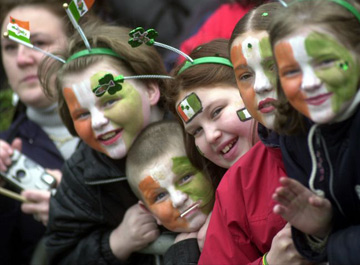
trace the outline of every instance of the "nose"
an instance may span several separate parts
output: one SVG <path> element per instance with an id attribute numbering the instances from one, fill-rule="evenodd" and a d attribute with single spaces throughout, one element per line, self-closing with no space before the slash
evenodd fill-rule
<path id="1" fill-rule="evenodd" d="M 179 190 L 176 190 L 174 189 L 170 191 L 170 197 L 172 201 L 172 204 L 174 208 L 178 208 L 182 206 L 186 201 L 188 199 L 188 195 Z"/>
<path id="2" fill-rule="evenodd" d="M 35 51 L 23 45 L 18 45 L 17 56 L 16 61 L 19 66 L 24 66 L 32 64 L 34 64 L 36 60 L 34 56 Z"/>
<path id="3" fill-rule="evenodd" d="M 256 73 L 255 83 L 254 85 L 254 89 L 256 93 L 262 93 L 264 92 L 273 90 L 273 87 L 270 82 L 268 78 L 265 74 L 264 72 L 260 72 Z"/>
<path id="4" fill-rule="evenodd" d="M 215 126 L 214 125 L 210 125 L 203 128 L 204 130 L 206 141 L 211 144 L 214 143 L 216 143 L 219 138 L 220 138 L 222 134 L 220 129 L 219 129 Z"/>
<path id="5" fill-rule="evenodd" d="M 303 77 L 301 87 L 302 90 L 309 91 L 317 89 L 321 84 L 321 80 L 317 77 L 312 68 L 308 67 L 304 69 L 303 70 Z"/>
<path id="6" fill-rule="evenodd" d="M 105 117 L 103 113 L 96 109 L 91 112 L 92 124 L 92 128 L 95 130 L 100 129 L 110 121 Z"/>

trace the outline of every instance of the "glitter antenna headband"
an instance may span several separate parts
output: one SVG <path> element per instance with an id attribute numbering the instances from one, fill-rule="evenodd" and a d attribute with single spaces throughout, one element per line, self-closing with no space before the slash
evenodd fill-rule
<path id="1" fill-rule="evenodd" d="M 149 46 L 153 46 L 152 45 L 164 48 L 174 52 L 186 58 L 186 62 L 180 70 L 179 70 L 178 74 L 180 74 L 187 69 L 195 65 L 204 64 L 222 64 L 228 66 L 232 68 L 233 66 L 229 59 L 221 57 L 215 56 L 210 56 L 194 59 L 193 59 L 188 55 L 177 49 L 171 46 L 155 41 L 155 39 L 158 35 L 157 31 L 153 29 L 149 29 L 145 31 L 142 27 L 138 27 L 130 31 L 129 36 L 130 36 L 129 43 L 133 48 L 137 47 L 144 43 Z"/>

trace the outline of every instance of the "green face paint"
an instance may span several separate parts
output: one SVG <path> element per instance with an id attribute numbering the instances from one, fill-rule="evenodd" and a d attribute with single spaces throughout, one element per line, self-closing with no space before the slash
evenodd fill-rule
<path id="1" fill-rule="evenodd" d="M 332 100 L 332 107 L 334 112 L 337 113 L 345 102 L 351 100 L 355 95 L 358 89 L 360 69 L 358 62 L 355 61 L 353 56 L 350 51 L 329 35 L 315 32 L 311 32 L 305 40 L 305 47 L 308 54 L 314 61 L 314 71 L 317 77 L 324 82 L 327 90 L 334 93 Z"/>
<path id="2" fill-rule="evenodd" d="M 264 37 L 259 41 L 259 45 L 261 58 L 267 58 L 267 59 L 261 62 L 261 64 L 264 70 L 264 72 L 269 81 L 274 88 L 276 87 L 276 81 L 277 79 L 276 74 L 274 70 L 275 66 L 275 61 L 273 57 L 272 49 L 270 43 L 269 37 Z"/>
<path id="3" fill-rule="evenodd" d="M 193 175 L 193 179 L 189 182 L 184 184 L 182 183 L 178 183 L 174 186 L 184 193 L 189 195 L 190 198 L 195 202 L 202 200 L 202 205 L 206 205 L 202 210 L 204 214 L 209 214 L 212 209 L 214 197 L 214 189 L 210 179 L 205 177 L 203 173 L 198 171 L 191 163 L 187 157 L 172 157 L 173 165 L 172 170 L 175 175 L 180 176 L 185 176 L 189 175 L 189 176 Z"/>

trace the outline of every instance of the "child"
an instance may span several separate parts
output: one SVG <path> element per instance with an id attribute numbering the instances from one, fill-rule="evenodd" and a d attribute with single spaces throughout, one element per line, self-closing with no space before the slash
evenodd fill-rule
<path id="1" fill-rule="evenodd" d="M 229 45 L 237 84 L 242 98 L 248 111 L 260 123 L 258 132 L 261 140 L 232 166 L 224 176 L 216 192 L 216 200 L 207 233 L 204 248 L 200 258 L 199 264 L 258 264 L 264 262 L 271 264 L 291 264 L 302 263 L 303 259 L 295 249 L 291 238 L 290 227 L 285 225 L 285 221 L 272 213 L 273 204 L 270 197 L 278 185 L 278 179 L 282 176 L 286 175 L 282 159 L 277 135 L 273 132 L 275 108 L 272 104 L 278 98 L 275 92 L 276 82 L 276 74 L 266 26 L 282 7 L 279 3 L 269 3 L 252 10 L 239 21 L 234 30 Z M 224 243 L 220 245 L 216 244 L 220 239 Z"/>
<path id="2" fill-rule="evenodd" d="M 178 232 L 197 232 L 204 224 L 208 215 L 211 211 L 214 201 L 214 188 L 210 179 L 205 172 L 193 166 L 186 155 L 183 132 L 179 124 L 175 121 L 162 121 L 148 126 L 137 138 L 129 151 L 126 162 L 126 170 L 129 184 L 133 191 L 141 201 L 141 204 L 145 206 L 154 216 L 159 224 L 164 226 L 171 231 Z"/>
<path id="3" fill-rule="evenodd" d="M 296 182 L 282 181 L 285 187 L 278 190 L 274 197 L 281 204 L 273 209 L 293 225 L 292 235 L 298 250 L 308 259 L 315 261 L 327 261 L 331 264 L 359 264 L 360 213 L 360 174 L 359 159 L 360 142 L 358 138 L 360 130 L 359 87 L 360 52 L 358 47 L 360 32 L 360 14 L 358 1 L 327 1 L 317 0 L 293 2 L 271 25 L 270 37 L 279 71 L 281 87 L 278 92 L 283 107 L 279 109 L 280 129 L 287 134 L 295 130 L 296 135 L 285 137 L 281 146 L 290 178 L 294 178 L 311 190 L 310 192 Z M 309 204 L 298 213 L 298 207 L 293 208 L 292 199 L 296 202 L 299 198 Z M 307 142 L 300 125 L 305 125 L 305 129 L 309 130 Z M 304 118 L 295 120 L 296 110 L 310 120 Z M 309 225 L 314 219 L 306 217 L 309 212 L 315 218 L 322 216 L 314 223 Z"/>
<path id="4" fill-rule="evenodd" d="M 151 264 L 153 257 L 136 253 L 158 237 L 159 233 L 155 219 L 141 208 L 126 181 L 125 172 L 125 158 L 130 147 L 142 129 L 152 122 L 161 120 L 164 116 L 161 92 L 167 86 L 163 79 L 135 79 L 125 80 L 120 77 L 151 74 L 167 75 L 159 54 L 152 47 L 144 46 L 134 50 L 128 45 L 129 29 L 122 27 L 104 25 L 100 22 L 95 21 L 84 25 L 83 29 L 92 49 L 90 53 L 77 33 L 71 38 L 66 49 L 61 56 L 67 60 L 65 64 L 49 59 L 42 65 L 45 87 L 50 80 L 53 73 L 57 74 L 56 83 L 61 115 L 70 132 L 80 137 L 85 143 L 79 149 L 63 166 L 63 178 L 55 196 L 51 198 L 50 218 L 48 227 L 47 250 L 50 262 L 54 264 Z M 51 94 L 51 87 L 46 91 Z"/>

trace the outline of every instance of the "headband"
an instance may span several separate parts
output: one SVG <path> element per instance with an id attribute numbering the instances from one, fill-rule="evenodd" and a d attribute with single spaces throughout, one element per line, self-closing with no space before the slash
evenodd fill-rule
<path id="1" fill-rule="evenodd" d="M 69 62 L 74 60 L 78 58 L 93 55 L 107 55 L 119 58 L 125 61 L 127 60 L 122 56 L 116 53 L 112 50 L 108 48 L 93 48 L 90 50 L 84 50 L 77 52 L 68 58 L 65 63 L 69 63 Z"/>
<path id="2" fill-rule="evenodd" d="M 220 64 L 228 66 L 232 68 L 233 66 L 229 59 L 221 57 L 217 57 L 213 56 L 214 57 L 208 56 L 210 57 L 205 57 L 194 59 L 193 62 L 187 61 L 186 62 L 177 73 L 178 75 L 180 74 L 187 69 L 193 66 L 201 64 Z"/>

